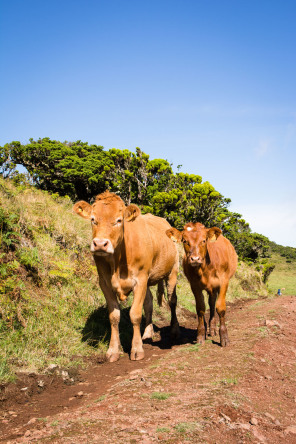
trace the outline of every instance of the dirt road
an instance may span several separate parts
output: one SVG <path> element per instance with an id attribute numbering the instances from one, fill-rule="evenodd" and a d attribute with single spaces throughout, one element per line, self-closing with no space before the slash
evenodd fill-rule
<path id="1" fill-rule="evenodd" d="M 56 377 L 56 368 L 47 376 L 28 375 L 13 389 L 3 389 L 0 416 L 0 442 L 19 443 L 135 443 L 150 444 L 158 442 L 167 443 L 183 443 L 187 441 L 195 443 L 296 443 L 296 346 L 295 335 L 296 313 L 296 296 L 282 296 L 273 298 L 252 300 L 229 306 L 227 315 L 230 346 L 222 349 L 217 342 L 219 337 L 207 340 L 204 346 L 197 346 L 194 342 L 196 335 L 196 318 L 184 309 L 179 312 L 182 335 L 180 343 L 171 347 L 168 337 L 168 328 L 160 326 L 153 343 L 145 345 L 146 357 L 143 361 L 131 362 L 126 355 L 117 363 L 93 363 L 86 372 L 66 374 Z"/>

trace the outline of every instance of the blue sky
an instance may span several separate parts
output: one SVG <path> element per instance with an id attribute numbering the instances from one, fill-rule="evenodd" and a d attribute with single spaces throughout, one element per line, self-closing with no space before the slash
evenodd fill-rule
<path id="1" fill-rule="evenodd" d="M 199 174 L 225 196 L 232 199 L 230 210 L 240 212 L 254 231 L 264 234 L 279 244 L 296 246 L 296 1 L 265 0 L 136 0 L 50 0 L 0 0 L 0 49 L 1 59 L 0 82 L 0 146 L 15 139 L 27 144 L 30 138 L 48 137 L 63 141 L 83 140 L 110 148 L 127 148 L 133 151 L 138 146 L 152 158 L 165 158 L 176 166 L 181 164 L 184 172 Z"/>

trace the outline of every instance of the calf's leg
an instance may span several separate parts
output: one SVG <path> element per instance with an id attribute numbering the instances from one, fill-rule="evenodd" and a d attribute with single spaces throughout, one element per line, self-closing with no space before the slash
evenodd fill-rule
<path id="1" fill-rule="evenodd" d="M 214 292 L 208 292 L 209 298 L 210 315 L 209 322 L 209 336 L 214 336 L 218 333 L 216 331 L 216 327 L 215 308 L 217 295 L 216 292 L 212 291 Z"/>
<path id="2" fill-rule="evenodd" d="M 205 307 L 204 296 L 201 289 L 192 286 L 192 290 L 195 297 L 196 305 L 196 310 L 198 319 L 197 334 L 197 343 L 202 345 L 205 341 L 206 330 L 205 327 L 205 321 L 204 317 L 205 313 Z"/>
<path id="3" fill-rule="evenodd" d="M 146 325 L 144 333 L 142 337 L 142 340 L 148 339 L 152 339 L 154 333 L 153 328 L 152 320 L 153 306 L 153 299 L 152 294 L 148 286 L 147 290 L 146 295 L 144 302 L 144 309 L 146 321 Z"/>
<path id="4" fill-rule="evenodd" d="M 216 304 L 216 309 L 219 316 L 220 322 L 219 334 L 220 336 L 220 343 L 222 347 L 229 345 L 229 341 L 228 334 L 225 322 L 226 306 L 226 294 L 228 286 L 228 283 L 223 283 L 220 287 L 220 289 Z"/>

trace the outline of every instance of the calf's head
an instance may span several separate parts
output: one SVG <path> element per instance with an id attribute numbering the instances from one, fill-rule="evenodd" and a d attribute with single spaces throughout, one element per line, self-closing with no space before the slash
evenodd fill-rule
<path id="1" fill-rule="evenodd" d="M 120 197 L 113 193 L 107 191 L 97 196 L 95 202 L 91 205 L 84 201 L 80 201 L 75 204 L 73 208 L 73 211 L 85 219 L 89 219 L 91 221 L 92 229 L 92 235 L 93 239 L 91 245 L 91 251 L 94 255 L 101 256 L 106 256 L 114 254 L 115 249 L 121 244 L 124 234 L 124 222 L 131 222 L 141 213 L 139 208 L 135 205 L 132 204 L 127 207 L 125 207 L 124 203 Z"/>
<path id="2" fill-rule="evenodd" d="M 208 229 L 203 225 L 199 223 L 194 223 L 190 222 L 185 225 L 183 231 L 180 231 L 174 228 L 172 228 L 166 231 L 167 236 L 178 242 L 182 242 L 184 247 L 187 263 L 194 267 L 198 267 L 205 261 L 207 253 L 207 248 L 208 242 L 212 242 L 216 240 L 222 232 L 219 228 L 213 227 Z"/>

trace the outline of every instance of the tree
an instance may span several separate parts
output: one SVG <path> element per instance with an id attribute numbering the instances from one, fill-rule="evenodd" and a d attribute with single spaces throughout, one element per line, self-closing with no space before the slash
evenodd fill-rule
<path id="1" fill-rule="evenodd" d="M 7 144 L 3 146 L 5 147 L 0 147 L 0 174 L 5 178 L 11 177 L 11 175 L 15 172 L 16 166 L 16 165 L 11 156 L 11 151 L 10 146 L 11 145 Z"/>
<path id="2" fill-rule="evenodd" d="M 174 173 L 168 161 L 163 159 L 152 159 L 139 148 L 135 152 L 113 148 L 106 152 L 102 146 L 89 144 L 79 140 L 75 142 L 61 142 L 45 138 L 35 141 L 31 139 L 28 145 L 22 145 L 17 141 L 0 148 L 0 172 L 6 177 L 11 176 L 17 163 L 23 165 L 28 171 L 35 186 L 44 190 L 70 196 L 73 201 L 81 199 L 91 201 L 98 194 L 108 189 L 120 195 L 127 204 L 134 203 L 140 206 L 143 213 L 149 212 L 165 218 L 175 227 L 181 229 L 187 221 L 202 222 L 206 227 L 219 226 L 234 245 L 240 257 L 255 261 L 259 257 L 263 257 L 267 254 L 268 246 L 268 239 L 260 234 L 252 233 L 249 226 L 240 214 L 230 212 L 227 208 L 231 200 L 219 193 L 208 181 L 202 182 L 202 176 L 180 172 Z"/>

